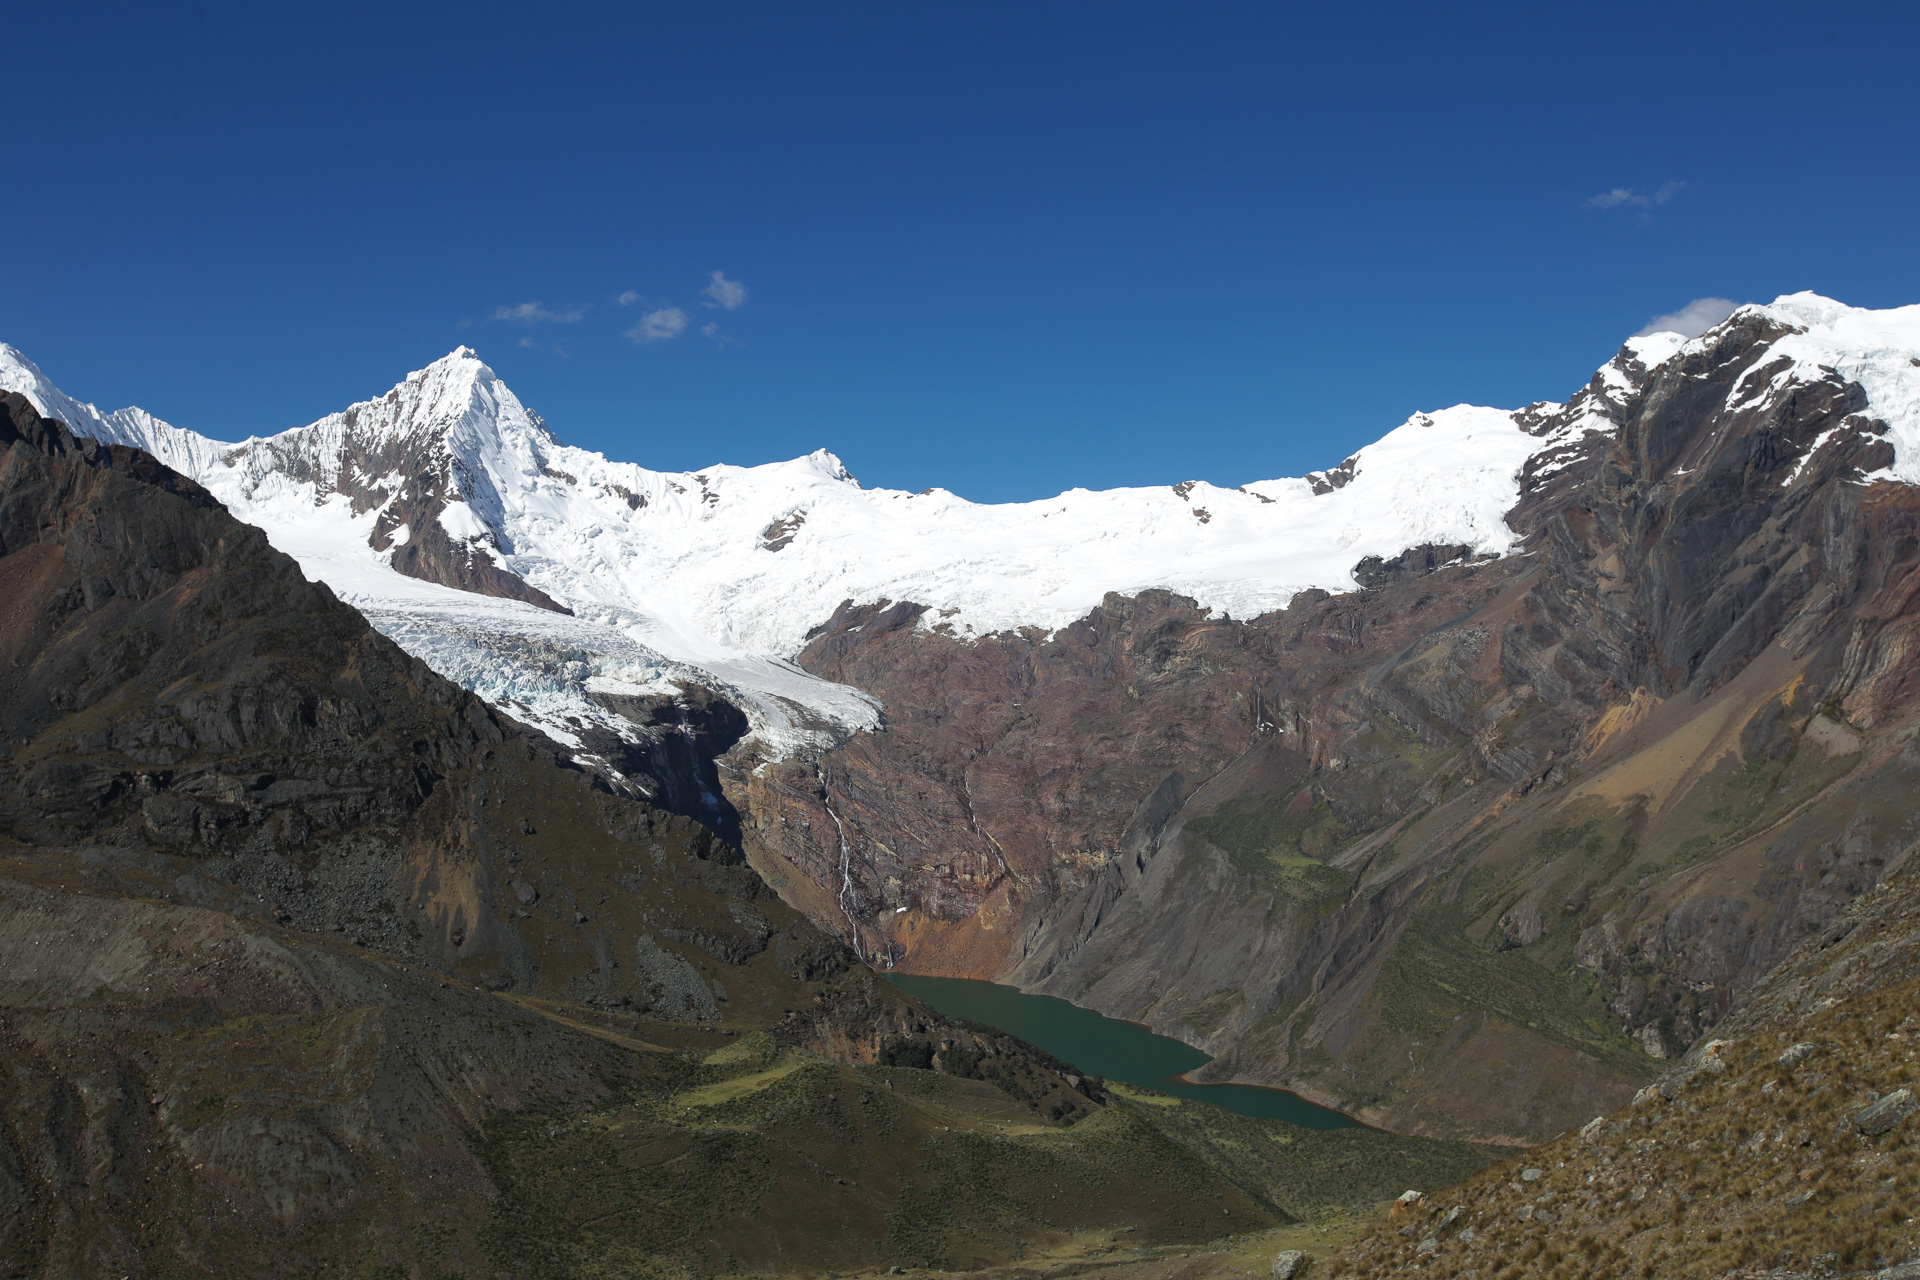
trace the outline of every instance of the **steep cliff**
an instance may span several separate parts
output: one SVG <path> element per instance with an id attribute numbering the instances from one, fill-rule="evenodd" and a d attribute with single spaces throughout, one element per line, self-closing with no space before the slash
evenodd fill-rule
<path id="1" fill-rule="evenodd" d="M 962 642 L 927 631 L 915 605 L 843 609 L 800 657 L 808 668 L 880 695 L 888 731 L 741 781 L 754 863 L 822 920 L 845 919 L 872 957 L 919 971 L 992 976 L 1151 1024 L 1210 1050 L 1218 1076 L 1288 1085 L 1394 1127 L 1523 1143 L 1551 1135 L 1629 1096 L 1664 1058 L 1689 1046 L 1802 938 L 1824 926 L 1915 835 L 1912 765 L 1895 745 L 1913 715 L 1914 489 L 1887 475 L 1891 430 L 1858 380 L 1792 354 L 1804 329 L 1752 308 L 1613 393 L 1614 433 L 1531 466 L 1511 518 L 1526 540 L 1522 555 L 1465 563 L 1458 547 L 1427 548 L 1355 569 L 1373 587 L 1341 597 L 1303 591 L 1281 612 L 1235 622 L 1165 594 L 1113 599 L 1073 626 Z"/>

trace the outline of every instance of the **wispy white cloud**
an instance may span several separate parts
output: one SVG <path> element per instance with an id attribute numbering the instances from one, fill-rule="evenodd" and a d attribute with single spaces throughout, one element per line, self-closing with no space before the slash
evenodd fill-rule
<path id="1" fill-rule="evenodd" d="M 704 305 L 710 308 L 718 308 L 730 311 L 738 308 L 747 300 L 748 290 L 742 282 L 728 279 L 720 269 L 710 272 L 710 284 L 701 292 L 708 301 Z"/>
<path id="2" fill-rule="evenodd" d="M 627 290 L 618 295 L 615 301 L 617 305 L 624 307 L 633 305 L 642 301 L 644 296 L 633 290 Z"/>
<path id="3" fill-rule="evenodd" d="M 496 307 L 490 318 L 494 320 L 531 325 L 545 323 L 571 324 L 580 320 L 585 316 L 585 308 L 562 310 L 552 310 L 535 301 Z"/>
<path id="4" fill-rule="evenodd" d="M 682 309 L 672 306 L 662 306 L 644 314 L 636 325 L 625 331 L 625 336 L 638 343 L 646 344 L 676 338 L 683 333 L 690 319 Z"/>
<path id="5" fill-rule="evenodd" d="M 1584 203 L 1586 208 L 1611 209 L 1625 205 L 1649 203 L 1648 198 L 1636 194 L 1633 190 L 1625 188 L 1614 188 L 1609 191 L 1588 198 Z"/>
<path id="6" fill-rule="evenodd" d="M 1605 210 L 1628 207 L 1646 210 L 1665 205 L 1689 184 L 1684 182 L 1670 181 L 1651 193 L 1642 193 L 1634 189 L 1617 187 L 1589 198 L 1584 203 L 1585 207 Z"/>
<path id="7" fill-rule="evenodd" d="M 1639 337 L 1662 332 L 1674 332 L 1689 338 L 1697 336 L 1727 318 L 1740 304 L 1724 298 L 1708 297 L 1693 300 L 1678 311 L 1655 317 L 1632 336 Z"/>

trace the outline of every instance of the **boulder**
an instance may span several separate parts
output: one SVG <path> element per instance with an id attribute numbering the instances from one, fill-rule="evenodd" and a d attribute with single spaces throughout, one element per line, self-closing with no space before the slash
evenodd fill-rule
<path id="1" fill-rule="evenodd" d="M 1278 1280 L 1291 1280 L 1303 1274 L 1309 1259 L 1303 1251 L 1289 1248 L 1276 1254 L 1272 1266 L 1272 1275 Z"/>
<path id="2" fill-rule="evenodd" d="M 1657 1087 L 1660 1096 L 1667 1099 L 1672 1099 L 1689 1087 L 1699 1068 L 1694 1068 L 1675 1073 L 1664 1078 Z"/>
<path id="3" fill-rule="evenodd" d="M 1920 1102 L 1909 1088 L 1900 1088 L 1879 1099 L 1853 1116 L 1853 1126 L 1865 1135 L 1874 1136 L 1887 1132 L 1920 1108 Z"/>
<path id="4" fill-rule="evenodd" d="M 1778 1062 L 1783 1066 L 1791 1068 L 1801 1063 L 1818 1051 L 1822 1047 L 1812 1041 L 1793 1044 L 1779 1055 Z"/>

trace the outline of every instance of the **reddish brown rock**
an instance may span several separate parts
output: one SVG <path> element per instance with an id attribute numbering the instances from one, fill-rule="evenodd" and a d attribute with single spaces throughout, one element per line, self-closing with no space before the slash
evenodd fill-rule
<path id="1" fill-rule="evenodd" d="M 1644 1045 L 1688 1046 L 1798 941 L 1819 929 L 1913 839 L 1920 758 L 1905 745 L 1914 710 L 1919 500 L 1907 486 L 1859 483 L 1891 456 L 1859 388 L 1834 376 L 1726 408 L 1736 381 L 1766 366 L 1777 325 L 1750 318 L 1657 372 L 1605 403 L 1619 434 L 1586 436 L 1522 478 L 1523 556 L 1446 567 L 1457 548 L 1422 548 L 1365 570 L 1375 589 L 1339 597 L 1306 591 L 1285 611 L 1248 621 L 1216 618 L 1164 592 L 1114 598 L 1070 628 L 958 641 L 909 602 L 841 609 L 800 656 L 808 670 L 870 690 L 886 703 L 886 726 L 821 757 L 735 777 L 749 856 L 788 896 L 884 966 L 1007 980 L 1153 1025 L 1216 1054 L 1212 1076 L 1286 1084 L 1400 1127 L 1519 1142 L 1575 1126 L 1629 1094 L 1656 1066 Z"/>

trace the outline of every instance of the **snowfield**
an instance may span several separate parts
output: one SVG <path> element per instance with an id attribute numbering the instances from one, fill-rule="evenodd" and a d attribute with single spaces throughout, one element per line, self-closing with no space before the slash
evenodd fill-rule
<path id="1" fill-rule="evenodd" d="M 789 661 L 843 601 L 907 600 L 930 606 L 921 623 L 964 638 L 1028 626 L 1051 632 L 1095 608 L 1105 594 L 1165 587 L 1238 619 L 1280 608 L 1301 589 L 1352 590 L 1355 563 L 1424 543 L 1462 544 L 1495 555 L 1514 547 L 1505 515 L 1518 502 L 1521 466 L 1539 456 L 1542 476 L 1558 465 L 1557 452 L 1618 427 L 1615 411 L 1652 368 L 1691 345 L 1677 333 L 1632 339 L 1572 402 L 1508 411 L 1463 405 L 1413 416 L 1341 466 L 1333 488 L 1326 473 L 1223 489 L 1204 482 L 1102 491 L 1075 489 L 1040 502 L 978 505 L 938 488 L 921 493 L 865 489 L 825 450 L 784 463 L 665 473 L 565 445 L 469 348 L 461 347 L 386 393 L 303 428 L 224 444 L 129 408 L 107 414 L 63 394 L 16 349 L 0 344 L 0 388 L 19 391 L 79 433 L 146 449 L 203 484 L 394 640 L 448 677 L 569 742 L 586 722 L 631 731 L 594 693 L 672 690 L 678 680 L 708 684 L 743 704 L 763 751 L 806 754 L 880 720 L 868 695 L 809 676 Z M 1886 478 L 1920 483 L 1920 307 L 1868 312 L 1803 292 L 1755 310 L 1796 329 L 1735 393 L 1754 398 L 1837 371 L 1862 383 L 1897 452 Z M 392 550 L 420 533 L 391 523 L 388 509 L 406 497 L 409 471 L 366 469 L 398 455 L 427 457 L 450 478 L 440 528 L 573 610 L 575 617 L 409 578 L 391 568 Z"/>

